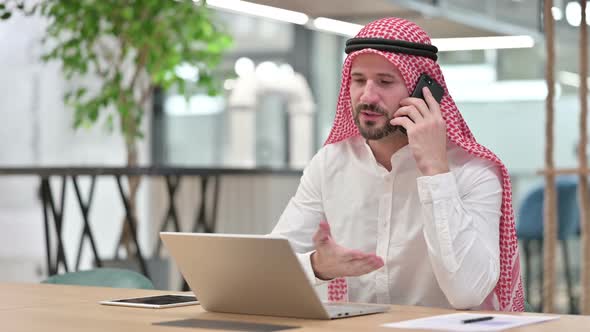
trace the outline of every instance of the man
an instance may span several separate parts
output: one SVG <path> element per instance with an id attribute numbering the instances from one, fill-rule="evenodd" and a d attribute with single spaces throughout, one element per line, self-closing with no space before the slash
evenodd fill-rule
<path id="1" fill-rule="evenodd" d="M 436 62 L 436 51 L 426 33 L 414 23 L 399 18 L 386 18 L 368 24 L 347 45 L 348 56 L 343 66 L 342 83 L 334 125 L 325 145 L 307 166 L 296 194 L 286 208 L 272 233 L 289 239 L 310 279 L 318 284 L 330 279 L 329 299 L 366 302 L 515 311 L 523 311 L 524 304 L 508 173 L 501 161 L 491 152 L 476 142 L 448 92 L 440 68 Z M 443 87 L 444 95 L 439 105 L 427 87 L 423 89 L 424 100 L 409 97 L 421 73 L 426 73 Z"/>

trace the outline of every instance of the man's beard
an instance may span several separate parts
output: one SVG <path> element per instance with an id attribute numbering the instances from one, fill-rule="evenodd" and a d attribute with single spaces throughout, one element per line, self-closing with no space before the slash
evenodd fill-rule
<path id="1" fill-rule="evenodd" d="M 394 126 L 390 124 L 391 119 L 386 111 L 377 105 L 373 104 L 359 103 L 355 108 L 353 116 L 356 125 L 360 133 L 365 139 L 370 140 L 378 140 L 385 137 L 389 135 L 397 130 L 399 126 Z M 372 112 L 381 114 L 385 116 L 386 120 L 385 124 L 378 126 L 375 121 L 363 121 L 363 124 L 361 124 L 360 119 L 360 115 L 362 110 L 367 110 Z"/>

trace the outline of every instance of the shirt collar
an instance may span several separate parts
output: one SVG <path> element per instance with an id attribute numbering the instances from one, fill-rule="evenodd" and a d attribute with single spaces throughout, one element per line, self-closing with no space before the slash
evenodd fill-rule
<path id="1" fill-rule="evenodd" d="M 408 144 L 407 144 L 401 148 L 392 155 L 390 160 L 392 165 L 392 169 L 391 172 L 393 172 L 402 164 L 406 161 L 412 158 L 410 149 Z M 379 174 L 382 173 L 389 173 L 383 166 L 378 163 L 366 139 L 362 138 L 364 146 L 372 162 L 374 170 Z"/>

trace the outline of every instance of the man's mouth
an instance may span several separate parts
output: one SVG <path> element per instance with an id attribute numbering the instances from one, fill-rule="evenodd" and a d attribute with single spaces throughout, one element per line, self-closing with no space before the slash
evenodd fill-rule
<path id="1" fill-rule="evenodd" d="M 376 112 L 374 112 L 366 110 L 362 110 L 361 113 L 364 117 L 369 118 L 373 118 L 371 119 L 377 118 L 383 116 L 384 116 L 384 114 Z"/>

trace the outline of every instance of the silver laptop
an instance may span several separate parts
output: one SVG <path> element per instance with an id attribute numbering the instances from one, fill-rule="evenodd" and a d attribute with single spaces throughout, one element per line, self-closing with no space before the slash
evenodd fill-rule
<path id="1" fill-rule="evenodd" d="M 173 257 L 185 279 L 205 310 L 215 312 L 265 315 L 317 319 L 329 319 L 340 318 L 384 312 L 389 310 L 389 306 L 369 304 L 333 303 L 322 303 L 304 272 L 287 239 L 257 235 L 204 234 L 161 232 L 160 236 L 165 246 Z"/>

